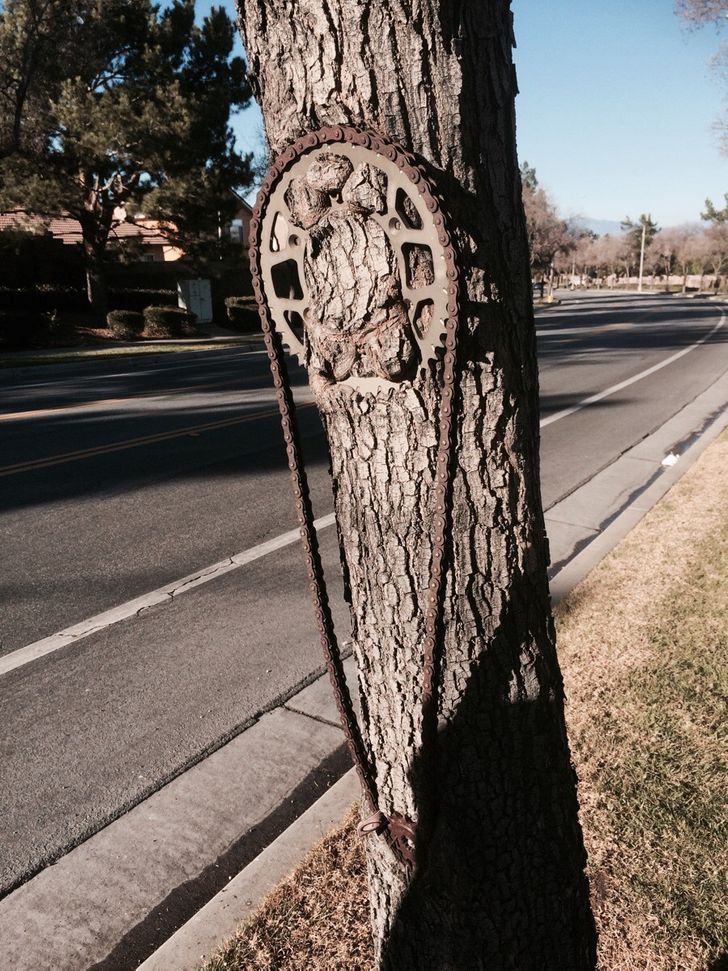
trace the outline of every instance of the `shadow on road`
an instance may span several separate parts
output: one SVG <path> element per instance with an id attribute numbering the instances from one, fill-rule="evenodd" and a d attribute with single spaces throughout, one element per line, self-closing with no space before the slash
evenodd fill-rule
<path id="1" fill-rule="evenodd" d="M 236 390 L 248 385 L 251 373 L 225 379 L 220 386 L 197 390 L 211 375 L 166 376 L 155 368 L 154 385 L 189 382 L 195 404 L 183 395 L 162 400 L 134 399 L 133 407 L 109 404 L 106 410 L 52 414 L 16 422 L 0 423 L 2 466 L 60 457 L 50 465 L 0 474 L 0 510 L 6 511 L 86 496 L 115 494 L 157 483 L 265 475 L 287 469 L 275 402 L 269 397 L 255 402 L 235 398 Z M 665 352 L 648 360 L 654 364 L 704 337 L 719 311 L 717 305 L 671 299 L 651 300 L 647 317 L 660 317 L 641 326 L 629 326 L 635 319 L 635 304 L 644 323 L 644 306 L 635 299 L 621 311 L 625 296 L 609 296 L 616 309 L 594 313 L 582 299 L 582 314 L 548 316 L 548 329 L 560 332 L 539 337 L 539 357 L 542 365 L 595 368 L 576 391 L 541 396 L 542 415 L 574 406 L 586 397 L 604 390 L 603 365 L 615 364 L 641 352 Z M 324 468 L 328 461 L 319 419 L 313 406 L 298 411 L 307 463 Z M 94 395 L 129 396 L 152 393 L 140 383 L 140 374 L 96 376 L 110 384 L 95 385 Z M 146 441 L 101 454 L 63 460 L 68 453 L 112 447 L 157 435 L 173 437 L 155 441 Z M 256 358 L 251 368 L 261 393 L 269 394 L 267 362 Z M 628 399 L 616 396 L 589 407 L 610 409 L 628 403 Z M 724 344 L 728 339 L 728 326 L 711 335 L 710 344 Z M 300 386 L 306 378 L 299 367 L 293 373 L 293 383 Z M 196 428 L 218 422 L 228 423 L 219 428 Z M 540 330 L 546 325 L 543 316 L 536 321 Z M 229 371 L 229 363 L 222 361 L 219 365 Z M 561 332 L 574 328 L 574 336 Z M 584 332 L 585 325 L 597 332 Z"/>

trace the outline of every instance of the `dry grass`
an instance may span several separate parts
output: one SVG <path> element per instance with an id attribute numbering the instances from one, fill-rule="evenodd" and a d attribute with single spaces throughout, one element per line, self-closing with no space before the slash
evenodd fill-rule
<path id="1" fill-rule="evenodd" d="M 706 968 L 728 950 L 725 874 L 728 867 L 725 758 L 725 705 L 728 687 L 728 438 L 724 435 L 637 528 L 576 590 L 557 615 L 560 654 L 569 701 L 567 712 L 573 755 L 581 781 L 580 796 L 600 938 L 600 966 L 607 971 L 677 971 Z"/>
<path id="2" fill-rule="evenodd" d="M 560 654 L 567 690 L 570 739 L 580 780 L 580 796 L 599 937 L 599 966 L 604 971 L 717 971 L 728 950 L 728 920 L 725 887 L 727 836 L 724 725 L 728 664 L 728 434 L 723 435 L 617 549 L 604 560 L 556 611 Z M 208 971 L 370 971 L 372 963 L 367 914 L 365 864 L 352 813 L 264 903 L 258 912 L 204 969 Z"/>
<path id="3" fill-rule="evenodd" d="M 356 835 L 356 807 L 352 807 L 340 828 L 333 831 L 312 850 L 301 865 L 266 900 L 263 906 L 204 968 L 208 971 L 229 971 L 236 969 L 265 971 L 370 971 L 372 946 L 369 925 L 366 867 L 361 841 Z"/>

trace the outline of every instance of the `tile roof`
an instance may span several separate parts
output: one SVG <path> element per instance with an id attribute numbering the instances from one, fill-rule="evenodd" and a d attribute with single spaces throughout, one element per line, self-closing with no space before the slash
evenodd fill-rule
<path id="1" fill-rule="evenodd" d="M 80 222 L 67 215 L 44 220 L 25 210 L 17 209 L 0 213 L 0 232 L 13 229 L 23 229 L 34 228 L 45 231 L 65 244 L 81 243 L 82 239 Z M 110 240 L 136 238 L 146 245 L 172 245 L 169 239 L 160 229 L 160 225 L 156 220 L 140 219 L 136 222 L 125 221 L 118 224 L 111 231 Z"/>

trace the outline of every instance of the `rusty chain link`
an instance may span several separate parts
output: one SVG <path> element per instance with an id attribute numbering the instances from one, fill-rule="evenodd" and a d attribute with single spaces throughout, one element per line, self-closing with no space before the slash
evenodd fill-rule
<path id="1" fill-rule="evenodd" d="M 250 259 L 254 291 L 276 392 L 319 635 L 343 730 L 370 815 L 360 826 L 361 833 L 382 833 L 401 864 L 411 871 L 425 836 L 409 818 L 395 812 L 387 816 L 379 808 L 375 773 L 363 740 L 344 674 L 324 578 L 309 491 L 300 449 L 295 411 L 281 339 L 267 305 L 261 270 L 261 235 L 263 216 L 271 193 L 284 172 L 304 154 L 320 146 L 346 142 L 366 148 L 396 164 L 409 179 L 431 213 L 446 263 L 447 293 L 444 352 L 440 368 L 442 386 L 438 418 L 439 432 L 435 466 L 433 546 L 426 601 L 423 653 L 422 719 L 423 756 L 429 762 L 423 776 L 431 781 L 422 808 L 428 815 L 428 828 L 431 832 L 436 801 L 435 762 L 438 716 L 438 688 L 448 550 L 447 537 L 451 514 L 459 301 L 456 252 L 447 230 L 443 208 L 425 172 L 414 156 L 375 133 L 344 126 L 330 126 L 300 137 L 274 160 L 264 178 L 253 211 L 250 227 Z"/>

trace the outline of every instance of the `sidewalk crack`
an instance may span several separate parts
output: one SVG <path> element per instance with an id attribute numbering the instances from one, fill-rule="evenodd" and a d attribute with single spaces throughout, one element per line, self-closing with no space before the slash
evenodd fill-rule
<path id="1" fill-rule="evenodd" d="M 303 716 L 321 724 L 336 728 L 341 730 L 341 724 L 337 721 L 333 721 L 317 715 L 314 715 L 296 708 L 288 704 L 283 704 L 281 707 L 290 712 L 296 714 Z"/>

